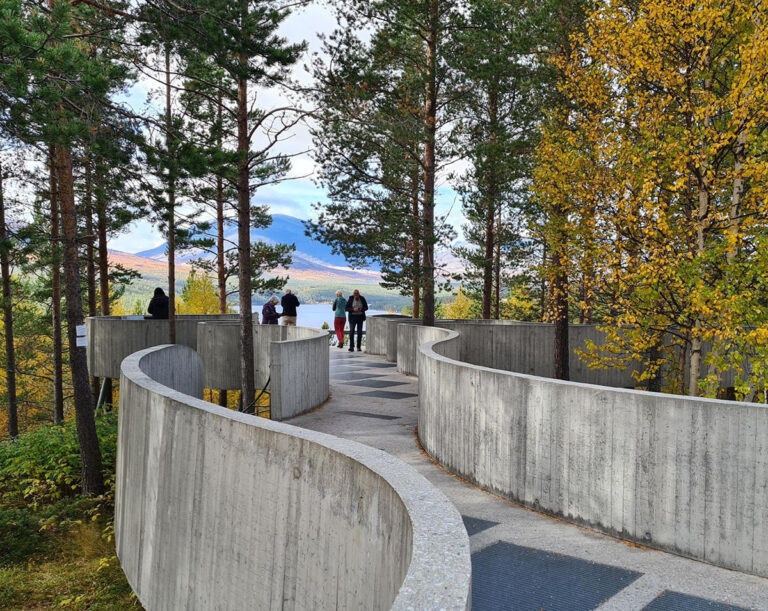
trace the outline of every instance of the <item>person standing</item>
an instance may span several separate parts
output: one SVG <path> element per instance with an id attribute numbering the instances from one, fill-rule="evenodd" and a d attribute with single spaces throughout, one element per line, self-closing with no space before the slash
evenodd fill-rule
<path id="1" fill-rule="evenodd" d="M 279 303 L 279 299 L 275 296 L 273 296 L 263 305 L 262 314 L 262 324 L 267 325 L 278 325 L 278 320 L 283 315 L 278 313 L 275 306 Z"/>
<path id="2" fill-rule="evenodd" d="M 164 292 L 162 288 L 158 287 L 154 290 L 154 294 L 148 306 L 148 311 L 151 316 L 146 318 L 159 319 L 169 319 L 169 298 Z"/>
<path id="3" fill-rule="evenodd" d="M 297 309 L 300 305 L 298 298 L 294 295 L 292 293 L 291 289 L 286 289 L 286 294 L 281 298 L 282 316 L 282 324 L 285 326 L 296 326 L 297 318 Z"/>
<path id="4" fill-rule="evenodd" d="M 346 305 L 347 301 L 343 297 L 343 292 L 339 289 L 336 293 L 336 298 L 332 305 L 332 309 L 334 312 L 334 328 L 338 342 L 338 347 L 343 349 L 344 343 L 344 332 L 346 321 Z"/>
<path id="5" fill-rule="evenodd" d="M 355 289 L 350 297 L 349 297 L 345 308 L 348 313 L 348 317 L 350 326 L 350 343 L 349 352 L 354 351 L 354 339 L 355 329 L 357 329 L 357 350 L 361 352 L 361 346 L 363 327 L 364 322 L 366 317 L 365 313 L 368 309 L 368 305 L 364 296 L 360 295 L 359 290 Z"/>

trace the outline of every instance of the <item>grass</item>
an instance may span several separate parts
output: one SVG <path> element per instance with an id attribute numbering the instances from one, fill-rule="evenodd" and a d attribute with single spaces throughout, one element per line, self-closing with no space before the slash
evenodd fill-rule
<path id="1" fill-rule="evenodd" d="M 92 498 L 79 497 L 80 460 L 74 423 L 68 422 L 61 426 L 48 426 L 24 435 L 17 440 L 0 443 L 0 609 L 85 609 L 94 610 L 141 609 L 124 576 L 117 560 L 112 533 L 115 453 L 117 428 L 117 415 L 110 413 L 97 417 L 97 427 L 101 444 L 108 490 L 103 496 Z"/>
<path id="2" fill-rule="evenodd" d="M 74 526 L 50 539 L 47 553 L 33 556 L 22 562 L 14 563 L 0 570 L 0 609 L 68 609 L 111 610 L 141 608 L 125 578 L 115 555 L 114 542 L 104 537 L 104 529 L 102 523 L 94 522 Z"/>

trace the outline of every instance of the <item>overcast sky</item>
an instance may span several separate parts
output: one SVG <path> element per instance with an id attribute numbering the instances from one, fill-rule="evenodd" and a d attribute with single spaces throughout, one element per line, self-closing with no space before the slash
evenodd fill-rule
<path id="1" fill-rule="evenodd" d="M 312 203 L 325 200 L 325 193 L 315 185 L 312 179 L 314 172 L 314 163 L 307 153 L 293 159 L 292 176 L 301 177 L 273 186 L 260 189 L 254 197 L 254 202 L 270 205 L 271 213 L 284 214 L 304 219 L 313 217 Z M 327 8 L 315 3 L 291 15 L 281 27 L 281 33 L 293 42 L 303 40 L 308 43 L 307 54 L 297 64 L 294 70 L 294 78 L 307 83 L 309 78 L 303 66 L 309 63 L 311 54 L 321 49 L 317 33 L 330 33 L 335 25 L 335 20 Z M 154 247 L 163 242 L 162 237 L 148 221 L 140 221 L 133 224 L 128 232 L 112 238 L 109 243 L 111 249 L 134 253 Z M 449 221 L 460 234 L 462 220 L 459 203 L 454 191 L 444 184 L 438 188 L 437 214 L 450 214 Z M 284 147 L 285 152 L 292 153 L 311 149 L 311 142 L 306 126 L 296 128 Z M 126 101 L 138 110 L 145 104 L 151 85 L 149 81 L 140 81 Z M 267 107 L 280 102 L 280 98 L 270 91 L 260 95 L 260 106 Z"/>

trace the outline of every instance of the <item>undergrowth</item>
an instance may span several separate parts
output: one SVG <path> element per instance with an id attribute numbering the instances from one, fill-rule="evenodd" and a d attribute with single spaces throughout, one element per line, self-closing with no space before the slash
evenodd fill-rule
<path id="1" fill-rule="evenodd" d="M 141 608 L 127 583 L 116 558 L 113 538 L 114 482 L 117 429 L 117 417 L 113 412 L 97 416 L 97 428 L 102 452 L 106 492 L 100 497 L 83 497 L 79 495 L 81 463 L 74 421 L 43 428 L 24 435 L 17 440 L 0 442 L 0 609 L 45 609 L 54 608 L 103 610 Z"/>

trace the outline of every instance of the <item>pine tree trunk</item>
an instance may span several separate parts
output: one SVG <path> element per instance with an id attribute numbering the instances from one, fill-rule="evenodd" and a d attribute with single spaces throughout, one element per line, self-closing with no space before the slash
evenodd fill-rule
<path id="1" fill-rule="evenodd" d="M 497 189 L 494 163 L 497 161 L 496 152 L 492 151 L 488 158 L 489 164 L 486 185 L 485 235 L 484 246 L 483 271 L 482 318 L 487 320 L 491 318 L 492 303 L 494 299 L 494 282 L 496 239 L 496 223 Z M 498 128 L 498 96 L 491 86 L 487 92 L 488 103 L 489 141 L 492 147 L 496 139 L 496 132 Z"/>
<path id="2" fill-rule="evenodd" d="M 84 196 L 83 200 L 85 220 L 86 264 L 86 277 L 88 301 L 88 316 L 97 316 L 97 299 L 95 253 L 94 244 L 95 237 L 93 219 L 93 161 L 89 147 L 86 147 L 85 156 L 85 175 Z M 92 377 L 92 394 L 95 410 L 99 392 L 99 378 Z"/>
<path id="3" fill-rule="evenodd" d="M 6 358 L 6 379 L 8 430 L 10 438 L 16 438 L 19 434 L 18 423 L 18 405 L 16 381 L 16 367 L 13 322 L 13 310 L 9 253 L 10 244 L 6 230 L 5 208 L 3 184 L 4 180 L 2 165 L 0 165 L 0 274 L 2 278 L 2 302 L 4 329 L 4 338 Z"/>
<path id="4" fill-rule="evenodd" d="M 419 272 L 421 260 L 421 242 L 419 229 L 420 225 L 419 202 L 419 169 L 416 165 L 414 172 L 411 178 L 411 209 L 413 230 L 412 231 L 412 264 L 414 272 L 412 283 L 412 318 L 417 320 L 420 316 L 420 276 Z"/>
<path id="5" fill-rule="evenodd" d="M 227 313 L 227 298 L 226 281 L 224 243 L 224 205 L 223 180 L 221 176 L 217 174 L 216 179 L 216 199 L 217 221 L 217 271 L 219 306 L 219 311 L 222 315 Z M 220 150 L 222 146 L 221 126 L 222 124 L 222 100 L 221 95 L 219 93 L 217 109 L 218 132 L 217 137 L 217 145 Z M 220 389 L 218 395 L 218 404 L 223 407 L 228 407 L 228 398 L 226 389 Z"/>
<path id="6" fill-rule="evenodd" d="M 222 176 L 216 175 L 216 203 L 217 225 L 217 273 L 219 305 L 219 311 L 222 315 L 227 313 L 227 300 L 225 258 L 224 232 L 225 227 L 223 180 Z M 217 121 L 219 126 L 219 130 L 217 136 L 217 145 L 220 150 L 222 146 L 221 124 L 222 122 L 222 100 L 221 95 L 219 93 L 217 111 Z"/>
<path id="7" fill-rule="evenodd" d="M 175 201 L 176 197 L 175 164 L 175 159 L 171 159 L 167 180 L 168 207 L 167 211 L 168 231 L 168 240 L 167 244 L 168 256 L 168 282 L 169 314 L 169 344 L 176 344 L 175 274 Z M 170 50 L 166 47 L 165 53 L 166 99 L 166 149 L 169 154 L 173 147 L 171 93 Z"/>
<path id="8" fill-rule="evenodd" d="M 60 232 L 61 223 L 59 215 L 59 191 L 55 160 L 56 147 L 50 147 L 50 207 L 51 261 L 52 342 L 53 392 L 54 424 L 61 424 L 64 419 L 63 365 L 62 315 L 61 310 L 61 298 L 60 257 L 61 253 Z"/>
<path id="9" fill-rule="evenodd" d="M 95 179 L 97 186 L 96 193 L 98 247 L 100 314 L 103 316 L 110 316 L 110 310 L 109 265 L 108 258 L 106 202 L 101 187 L 101 175 L 97 168 Z M 113 401 L 112 384 L 112 380 L 108 378 L 104 378 L 106 402 L 111 405 Z"/>
<path id="10" fill-rule="evenodd" d="M 250 240 L 250 196 L 249 163 L 250 141 L 248 130 L 248 84 L 246 79 L 241 78 L 238 83 L 238 106 L 237 121 L 238 151 L 239 155 L 237 184 L 238 206 L 238 267 L 241 346 L 241 388 L 242 410 L 248 410 L 255 396 L 252 307 L 251 255 Z M 244 15 L 247 15 L 247 0 L 241 0 Z M 241 63 L 246 64 L 247 58 L 241 54 Z"/>
<path id="11" fill-rule="evenodd" d="M 98 495 L 104 491 L 101 455 L 97 436 L 89 384 L 85 347 L 76 346 L 76 327 L 83 324 L 83 316 L 77 242 L 77 230 L 71 154 L 69 149 L 62 146 L 55 148 L 56 170 L 59 186 L 64 256 L 65 297 L 67 309 L 67 326 L 71 372 L 74 392 L 74 402 L 82 466 L 82 491 L 84 495 Z"/>
<path id="12" fill-rule="evenodd" d="M 494 311 L 493 318 L 497 320 L 501 318 L 500 305 L 501 265 L 501 247 L 502 225 L 500 203 L 497 207 L 497 221 L 495 243 L 496 248 L 494 266 L 495 279 L 494 300 Z"/>
<path id="13" fill-rule="evenodd" d="M 437 83 L 436 75 L 438 31 L 439 23 L 438 0 L 429 0 L 428 28 L 425 33 L 426 43 L 426 77 L 424 119 L 425 125 L 424 158 L 424 200 L 422 210 L 423 254 L 422 258 L 423 274 L 422 286 L 423 292 L 423 325 L 434 326 L 435 316 L 435 283 L 434 252 L 435 240 L 434 217 L 436 156 Z"/>

